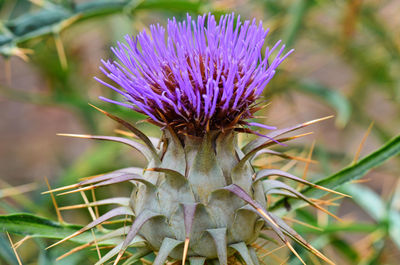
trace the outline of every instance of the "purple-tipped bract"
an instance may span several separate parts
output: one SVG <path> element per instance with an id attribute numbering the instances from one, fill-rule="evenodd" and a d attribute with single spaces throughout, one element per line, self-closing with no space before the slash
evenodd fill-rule
<path id="1" fill-rule="evenodd" d="M 136 37 L 125 36 L 126 43 L 118 43 L 118 47 L 111 48 L 119 61 L 102 61 L 105 67 L 101 69 L 105 75 L 116 83 L 117 87 L 97 79 L 101 83 L 122 94 L 126 102 L 118 102 L 103 98 L 103 100 L 129 107 L 150 117 L 149 121 L 161 126 L 171 126 L 177 133 L 201 136 L 208 130 L 220 130 L 236 128 L 240 126 L 256 126 L 268 129 L 273 128 L 255 123 L 247 123 L 245 119 L 251 118 L 256 110 L 255 102 L 260 96 L 265 86 L 274 75 L 277 67 L 291 52 L 283 53 L 285 45 L 281 46 L 274 58 L 270 59 L 272 52 L 280 47 L 280 41 L 271 48 L 266 48 L 263 58 L 263 47 L 268 31 L 263 29 L 261 21 L 258 25 L 255 20 L 241 22 L 239 15 L 236 20 L 234 14 L 222 16 L 218 23 L 212 14 L 197 17 L 197 22 L 188 15 L 186 21 L 178 22 L 174 19 L 168 21 L 167 30 L 158 24 L 150 26 L 151 36 L 144 31 Z"/>

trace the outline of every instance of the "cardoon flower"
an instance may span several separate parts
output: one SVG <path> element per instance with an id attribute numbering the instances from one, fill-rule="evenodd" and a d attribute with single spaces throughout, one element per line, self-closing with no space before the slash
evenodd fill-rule
<path id="1" fill-rule="evenodd" d="M 136 247 L 137 251 L 127 261 L 136 262 L 138 256 L 154 251 L 157 255 L 153 264 L 160 265 L 169 260 L 193 264 L 233 264 L 237 261 L 251 265 L 260 263 L 252 245 L 259 237 L 262 230 L 272 230 L 282 242 L 301 260 L 288 239 L 293 240 L 327 262 L 333 263 L 310 245 L 281 219 L 267 209 L 267 195 L 293 197 L 307 202 L 320 210 L 325 210 L 280 180 L 286 179 L 321 189 L 328 190 L 286 172 L 276 169 L 255 170 L 250 161 L 260 154 L 286 156 L 278 152 L 267 149 L 270 145 L 295 138 L 280 136 L 313 123 L 309 122 L 285 129 L 277 130 L 273 127 L 249 121 L 260 107 L 259 100 L 265 87 L 274 75 L 277 68 L 292 51 L 285 52 L 285 47 L 278 42 L 271 48 L 263 48 L 268 31 L 255 21 L 242 21 L 233 15 L 222 16 L 218 22 L 210 13 L 193 20 L 189 15 L 185 21 L 169 20 L 166 29 L 159 25 L 150 26 L 150 34 L 144 31 L 135 37 L 128 36 L 113 49 L 117 61 L 103 61 L 102 72 L 110 79 L 106 81 L 97 80 L 122 95 L 122 101 L 103 100 L 125 106 L 148 116 L 147 120 L 161 128 L 162 136 L 160 140 L 150 139 L 133 125 L 111 114 L 101 111 L 127 128 L 136 136 L 136 140 L 106 136 L 74 135 L 80 137 L 121 142 L 139 150 L 149 162 L 146 168 L 126 168 L 83 181 L 69 188 L 79 188 L 70 192 L 81 191 L 122 182 L 133 183 L 133 191 L 130 198 L 116 198 L 95 202 L 89 205 L 114 204 L 118 206 L 74 234 L 57 243 L 63 242 L 116 216 L 127 216 L 132 221 L 132 225 L 111 231 L 97 242 L 112 238 L 121 240 L 108 254 L 102 257 L 98 265 L 116 256 L 114 264 L 118 263 L 129 247 Z M 251 133 L 261 136 L 242 147 L 238 146 L 237 137 L 238 133 Z M 267 136 L 255 131 L 253 128 L 272 130 Z"/>
<path id="2" fill-rule="evenodd" d="M 102 81 L 98 81 L 120 93 L 124 99 L 124 103 L 104 99 L 133 109 L 149 116 L 149 121 L 162 127 L 169 126 L 179 135 L 204 136 L 207 131 L 224 131 L 248 125 L 253 125 L 272 130 L 273 127 L 245 121 L 258 109 L 255 103 L 262 93 L 264 88 L 274 75 L 277 67 L 292 51 L 284 54 L 285 46 L 278 42 L 273 48 L 262 51 L 268 31 L 262 28 L 262 23 L 257 24 L 255 20 L 242 22 L 237 17 L 236 24 L 234 15 L 223 16 L 218 24 L 213 16 L 203 15 L 195 21 L 188 16 L 187 20 L 178 23 L 175 19 L 168 21 L 167 30 L 159 25 L 150 25 L 151 37 L 143 30 L 137 37 L 125 36 L 126 43 L 118 43 L 118 47 L 112 49 L 119 61 L 103 61 L 105 68 L 101 68 L 104 74 L 118 85 L 118 88 Z M 279 48 L 277 55 L 271 61 L 271 54 Z"/>

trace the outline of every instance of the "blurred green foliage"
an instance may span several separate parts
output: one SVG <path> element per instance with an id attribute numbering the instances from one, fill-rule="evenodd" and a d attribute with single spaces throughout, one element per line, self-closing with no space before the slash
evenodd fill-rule
<path id="1" fill-rule="evenodd" d="M 281 39 L 301 57 L 292 60 L 294 66 L 284 65 L 278 76 L 271 83 L 265 95 L 268 99 L 283 98 L 290 103 L 299 94 L 327 106 L 335 112 L 337 129 L 346 136 L 357 127 L 365 129 L 374 120 L 372 136 L 384 150 L 392 150 L 391 156 L 398 154 L 398 137 L 390 141 L 400 127 L 400 24 L 394 20 L 396 13 L 390 8 L 400 8 L 396 1 L 388 1 L 266 0 L 242 1 L 172 0 L 92 0 L 84 1 L 62 0 L 2 0 L 0 4 L 0 52 L 3 56 L 4 76 L 0 85 L 0 96 L 8 100 L 66 109 L 75 115 L 89 133 L 104 133 L 104 128 L 100 126 L 103 119 L 86 103 L 94 101 L 98 94 L 93 96 L 93 75 L 100 75 L 87 67 L 77 46 L 81 37 L 86 34 L 101 36 L 102 47 L 102 58 L 111 57 L 107 47 L 112 45 L 125 34 L 135 34 L 149 23 L 161 23 L 171 16 L 184 17 L 187 12 L 193 15 L 209 12 L 220 14 L 233 11 L 247 18 L 255 16 L 263 20 L 272 30 L 269 43 Z M 380 194 L 363 184 L 342 185 L 342 191 L 353 196 L 353 202 L 370 218 L 366 221 L 359 218 L 350 223 L 336 223 L 330 219 L 323 221 L 305 209 L 295 210 L 296 219 L 322 228 L 317 230 L 298 225 L 296 229 L 312 240 L 314 246 L 332 251 L 341 264 L 395 264 L 399 257 L 400 219 L 399 215 L 400 187 L 394 185 L 388 194 Z M 53 186 L 67 185 L 76 182 L 77 178 L 101 173 L 130 165 L 125 150 L 116 145 L 105 143 L 100 143 L 91 147 L 73 163 L 67 163 Z M 374 153 L 359 163 L 341 170 L 351 162 L 353 154 L 346 150 L 340 153 L 321 145 L 316 147 L 315 158 L 321 162 L 324 175 L 332 175 L 332 179 L 325 179 L 329 187 L 337 186 L 336 178 L 344 182 L 361 177 L 374 166 L 368 163 L 375 160 L 377 165 L 389 158 L 386 153 Z M 50 198 L 36 194 L 32 197 L 22 194 L 12 195 L 12 201 L 0 199 L 0 208 L 2 213 L 28 212 L 55 219 Z M 27 91 L 13 86 L 12 73 L 9 69 L 10 59 L 20 57 L 28 63 L 46 84 L 44 91 Z M 19 248 L 26 264 L 53 264 L 55 258 L 66 251 L 60 247 L 44 252 L 47 241 L 39 238 L 32 242 L 40 252 Z M 5 234 L 0 234 L 0 264 L 18 264 Z M 140 121 L 143 116 L 113 105 L 96 101 L 96 105 L 132 121 Z M 96 251 L 85 251 L 65 259 L 64 264 L 93 264 L 97 259 Z M 347 234 L 356 234 L 367 241 L 362 249 L 358 246 L 359 241 L 349 238 Z M 88 213 L 83 211 L 70 219 L 79 221 L 88 219 Z M 317 181 L 321 176 L 321 172 L 310 172 L 310 178 Z M 158 129 L 143 127 L 151 134 L 156 135 Z M 104 89 L 110 98 L 115 98 L 116 94 Z M 310 256 L 306 261 L 310 264 L 317 264 Z M 108 197 L 102 193 L 96 194 L 99 198 Z M 291 259 L 289 264 L 297 264 L 296 259 Z M 61 206 L 71 204 L 59 200 Z M 399 178 L 398 173 L 392 173 L 394 178 Z M 91 41 L 82 44 L 91 47 Z M 391 109 L 381 113 L 383 107 Z M 331 205 L 330 210 L 335 213 L 336 209 Z M 305 146 L 300 144 L 299 149 L 304 150 Z M 346 83 L 339 82 L 342 78 Z"/>

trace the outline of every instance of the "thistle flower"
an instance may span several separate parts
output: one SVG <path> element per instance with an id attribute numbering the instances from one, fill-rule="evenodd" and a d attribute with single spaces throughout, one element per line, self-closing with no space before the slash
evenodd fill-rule
<path id="1" fill-rule="evenodd" d="M 232 14 L 223 16 L 218 23 L 212 15 L 202 15 L 195 22 L 189 15 L 186 21 L 178 22 L 174 19 L 169 21 L 166 30 L 160 25 L 150 25 L 151 37 L 144 30 L 137 37 L 125 36 L 126 43 L 118 43 L 118 47 L 112 49 L 119 61 L 102 61 L 105 68 L 101 68 L 104 74 L 118 85 L 121 89 L 97 79 L 101 83 L 115 90 L 124 97 L 125 102 L 117 102 L 102 98 L 108 101 L 131 108 L 149 116 L 151 122 L 164 127 L 168 125 L 179 134 L 202 136 L 208 131 L 233 129 L 239 125 L 253 125 L 272 130 L 275 127 L 246 122 L 258 109 L 255 103 L 262 93 L 264 88 L 274 75 L 277 67 L 292 51 L 284 54 L 285 45 L 281 46 L 275 58 L 269 63 L 272 53 L 279 48 L 280 41 L 271 48 L 266 49 L 262 59 L 262 50 L 268 31 L 263 29 L 261 22 L 257 24 L 256 20 L 243 22 Z"/>
<path id="2" fill-rule="evenodd" d="M 262 230 L 272 230 L 283 243 L 302 261 L 288 240 L 292 239 L 322 259 L 332 264 L 330 260 L 309 244 L 279 217 L 268 210 L 266 194 L 300 199 L 321 210 L 326 211 L 296 190 L 279 179 L 287 179 L 327 191 L 328 190 L 279 169 L 265 169 L 256 171 L 250 162 L 261 154 L 288 156 L 266 148 L 276 143 L 287 141 L 296 137 L 279 137 L 284 134 L 311 124 L 317 120 L 278 130 L 257 138 L 241 148 L 237 140 L 238 133 L 258 133 L 248 128 L 252 125 L 266 130 L 274 127 L 248 121 L 259 108 L 257 101 L 279 65 L 292 52 L 284 53 L 285 46 L 278 42 L 271 48 L 262 49 L 269 30 L 264 30 L 255 20 L 242 22 L 232 14 L 222 16 L 218 23 L 210 13 L 193 21 L 189 15 L 183 23 L 170 19 L 166 30 L 160 25 L 150 26 L 151 37 L 144 31 L 136 37 L 125 37 L 126 43 L 118 43 L 118 47 L 112 49 L 119 61 L 104 61 L 102 71 L 112 82 L 98 81 L 123 95 L 123 102 L 102 98 L 107 101 L 125 106 L 148 116 L 148 121 L 161 127 L 162 135 L 160 140 L 150 139 L 133 125 L 105 111 L 101 111 L 127 128 L 136 136 L 136 140 L 109 136 L 69 135 L 79 137 L 120 142 L 139 150 L 148 160 L 147 168 L 126 168 L 92 178 L 58 190 L 78 188 L 67 193 L 81 191 L 122 182 L 131 182 L 133 186 L 131 198 L 113 198 L 88 204 L 90 206 L 108 204 L 119 205 L 76 233 L 56 243 L 61 243 L 116 216 L 127 216 L 133 225 L 112 231 L 96 242 L 112 238 L 121 242 L 98 261 L 100 265 L 115 256 L 116 265 L 129 247 L 137 247 L 137 253 L 128 259 L 127 264 L 135 263 L 138 256 L 154 251 L 158 254 L 153 264 L 162 265 L 167 259 L 189 264 L 233 264 L 235 258 L 245 264 L 260 264 L 256 252 L 251 246 L 259 237 Z M 271 59 L 275 50 L 277 55 Z"/>

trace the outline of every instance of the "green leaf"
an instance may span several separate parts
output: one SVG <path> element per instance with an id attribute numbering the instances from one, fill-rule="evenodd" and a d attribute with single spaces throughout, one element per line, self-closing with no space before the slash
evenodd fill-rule
<path id="1" fill-rule="evenodd" d="M 353 165 L 349 166 L 346 168 L 327 178 L 317 182 L 316 184 L 332 189 L 336 188 L 349 181 L 359 179 L 365 175 L 368 171 L 379 166 L 384 163 L 388 159 L 400 154 L 400 135 L 398 135 L 386 143 L 380 148 L 365 157 Z M 306 193 L 309 194 L 311 193 L 311 189 L 307 189 Z"/>
<path id="2" fill-rule="evenodd" d="M 326 188 L 335 189 L 344 184 L 353 180 L 359 179 L 364 176 L 367 172 L 376 167 L 380 165 L 390 158 L 400 154 L 400 134 L 389 141 L 383 146 L 354 164 L 349 166 L 338 172 L 324 179 L 315 183 L 318 185 L 326 187 Z M 326 192 L 321 190 L 316 189 L 311 187 L 309 187 L 302 190 L 301 193 L 309 197 L 319 198 L 326 194 Z M 279 201 L 269 208 L 279 215 L 285 213 L 285 209 L 283 206 L 283 200 L 279 200 Z M 290 199 L 291 209 L 293 210 L 298 208 L 304 206 L 304 203 Z"/>
<path id="3" fill-rule="evenodd" d="M 7 19 L 11 19 L 17 17 L 22 14 L 26 12 L 31 8 L 32 4 L 30 1 L 22 0 L 15 0 L 9 2 L 13 2 L 14 5 L 12 9 L 7 15 L 8 15 Z M 0 2 L 0 9 L 1 7 L 1 0 Z"/>
<path id="4" fill-rule="evenodd" d="M 377 222 L 381 222 L 386 216 L 386 206 L 379 196 L 379 195 L 369 188 L 361 185 L 352 184 L 350 185 L 346 185 L 341 188 L 340 187 L 340 191 L 349 195 L 352 196 L 352 200 L 355 202 Z"/>
<path id="5" fill-rule="evenodd" d="M 193 1 L 183 0 L 146 0 L 148 1 L 143 1 L 139 6 L 138 4 L 138 9 L 147 9 L 152 10 L 156 9 L 163 10 L 163 11 L 168 10 L 178 12 L 199 12 L 202 4 L 202 2 L 207 2 L 205 1 L 197 0 Z"/>
<path id="6" fill-rule="evenodd" d="M 263 1 L 266 11 L 272 15 L 278 14 L 285 10 L 284 6 L 281 5 L 283 4 L 279 1 L 273 0 L 263 0 L 262 3 Z"/>
<path id="7" fill-rule="evenodd" d="M 388 234 L 400 250 L 400 214 L 393 204 L 389 204 L 389 206 L 387 206 L 388 203 L 384 202 L 374 191 L 367 187 L 359 185 L 351 184 L 353 185 L 347 185 L 340 190 L 352 196 L 353 200 L 366 212 L 378 222 L 388 226 Z"/>
<path id="8" fill-rule="evenodd" d="M 389 201 L 389 207 L 387 220 L 388 219 L 389 230 L 388 232 L 392 239 L 395 244 L 397 245 L 398 249 L 400 249 L 400 217 L 399 206 L 398 208 L 400 201 L 400 184 L 397 184 L 397 186 L 394 193 L 392 197 Z"/>
<path id="9" fill-rule="evenodd" d="M 198 13 L 202 4 L 201 1 L 176 0 L 172 1 L 166 0 L 134 1 L 130 0 L 92 0 L 74 5 L 73 8 L 66 8 L 61 5 L 52 5 L 47 8 L 43 8 L 35 12 L 30 13 L 26 13 L 13 20 L 6 21 L 3 29 L 0 28 L 0 51 L 3 55 L 10 56 L 11 47 L 17 46 L 21 43 L 29 40 L 58 32 L 74 23 L 95 17 L 99 17 L 113 14 L 121 12 L 130 13 L 136 9 L 172 11 L 179 12 L 193 12 Z"/>
<path id="10" fill-rule="evenodd" d="M 337 250 L 350 260 L 354 265 L 359 259 L 359 255 L 356 249 L 350 244 L 346 241 L 342 239 L 337 237 L 333 237 L 331 240 L 330 244 Z"/>
<path id="11" fill-rule="evenodd" d="M 396 210 L 392 209 L 391 211 L 390 209 L 388 220 L 389 218 L 389 234 L 391 237 L 394 243 L 397 245 L 398 249 L 400 249 L 400 213 Z"/>
<path id="12" fill-rule="evenodd" d="M 294 3 L 289 6 L 288 13 L 288 22 L 284 30 L 282 39 L 283 39 L 285 44 L 289 47 L 291 47 L 295 41 L 299 33 L 299 32 L 303 25 L 303 20 L 304 20 L 309 9 L 312 5 L 314 1 L 302 0 L 296 0 L 298 1 L 294 1 Z"/>
<path id="13" fill-rule="evenodd" d="M 339 232 L 354 233 L 371 233 L 375 231 L 379 228 L 376 224 L 358 223 L 352 223 L 346 224 L 338 223 L 340 224 L 335 223 L 331 223 L 324 227 L 319 227 L 322 229 L 321 231 L 314 229 L 306 227 L 299 225 L 295 225 L 296 229 L 295 230 L 300 233 L 307 234 L 314 234 L 323 235 L 334 234 Z"/>
<path id="14" fill-rule="evenodd" d="M 366 212 L 379 223 L 385 225 L 387 221 L 389 235 L 400 250 L 400 214 L 397 210 L 393 208 L 388 210 L 387 204 L 381 199 L 379 195 L 369 188 L 361 185 L 351 184 L 352 185 L 347 185 L 340 189 L 341 192 L 344 192 L 352 196 L 352 199 Z"/>
<path id="15" fill-rule="evenodd" d="M 43 238 L 62 239 L 72 234 L 82 228 L 81 226 L 65 224 L 61 224 L 50 220 L 45 218 L 40 217 L 29 214 L 21 213 L 22 214 L 0 215 L 0 230 L 5 232 L 6 231 L 13 234 L 17 234 L 26 236 L 28 235 L 35 238 Z M 87 243 L 93 240 L 92 232 L 88 231 L 70 240 L 70 241 L 78 243 Z M 107 244 L 117 244 L 116 240 L 106 240 L 101 242 L 102 245 Z M 97 231 L 95 233 L 97 238 L 105 234 Z"/>

